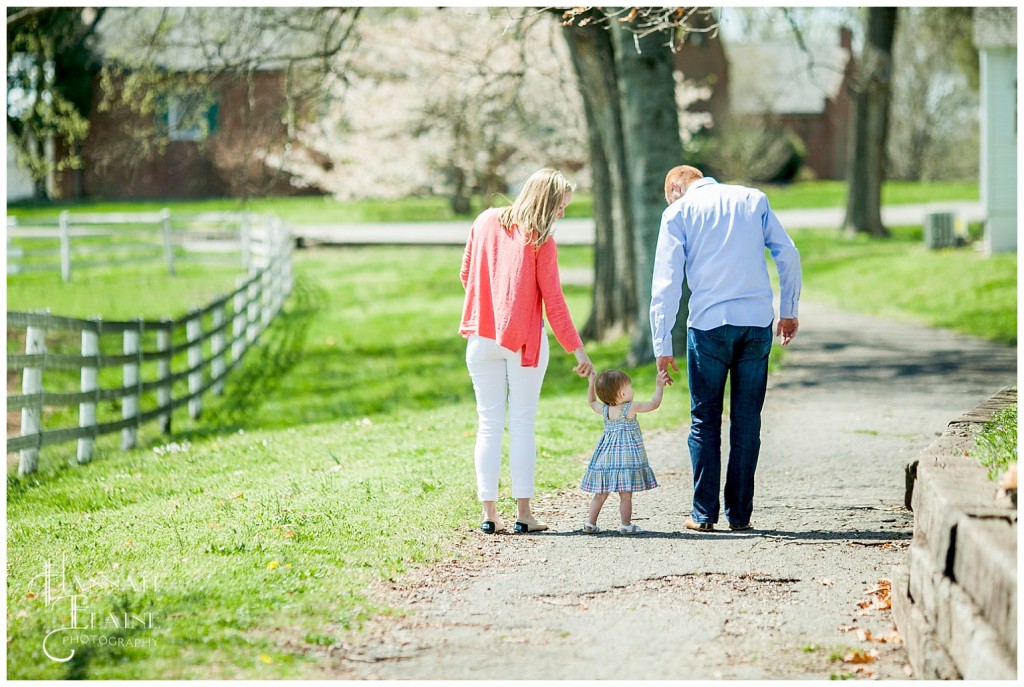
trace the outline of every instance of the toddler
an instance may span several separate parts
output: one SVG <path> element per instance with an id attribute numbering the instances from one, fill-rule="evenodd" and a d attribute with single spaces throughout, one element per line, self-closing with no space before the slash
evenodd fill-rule
<path id="1" fill-rule="evenodd" d="M 606 370 L 598 375 L 592 371 L 589 377 L 588 401 L 592 409 L 604 417 L 604 430 L 582 479 L 581 490 L 594 494 L 589 507 L 588 519 L 583 528 L 583 533 L 592 534 L 602 531 L 596 524 L 601 509 L 611 492 L 619 494 L 621 523 L 617 530 L 622 534 L 635 534 L 645 532 L 632 523 L 632 493 L 658 487 L 657 481 L 649 464 L 640 428 L 636 418 L 637 414 L 656 410 L 661 404 L 664 388 L 668 381 L 667 371 L 659 371 L 656 381 L 656 389 L 651 401 L 633 403 L 634 394 L 629 375 L 617 370 Z"/>

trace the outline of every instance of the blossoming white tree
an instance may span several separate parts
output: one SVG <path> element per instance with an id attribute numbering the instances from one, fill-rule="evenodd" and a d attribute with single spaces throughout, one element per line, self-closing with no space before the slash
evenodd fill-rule
<path id="1" fill-rule="evenodd" d="M 557 22 L 544 15 L 522 19 L 491 10 L 405 8 L 364 12 L 359 29 L 359 42 L 344 74 L 329 76 L 323 87 L 329 96 L 318 118 L 297 132 L 297 144 L 273 161 L 284 170 L 343 199 L 357 197 L 395 198 L 417 193 L 450 195 L 455 211 L 467 212 L 472 194 L 489 201 L 494 193 L 503 193 L 541 165 L 557 166 L 580 182 L 586 157 L 585 130 L 580 99 Z"/>

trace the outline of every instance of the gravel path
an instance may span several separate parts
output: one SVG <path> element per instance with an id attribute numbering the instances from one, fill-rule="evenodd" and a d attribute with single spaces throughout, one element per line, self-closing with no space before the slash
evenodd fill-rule
<path id="1" fill-rule="evenodd" d="M 905 464 L 939 435 L 949 421 L 1016 379 L 1016 350 L 954 334 L 804 304 L 801 313 L 802 331 L 787 352 L 784 370 L 771 379 L 764 414 L 761 457 L 757 474 L 753 532 L 694 533 L 682 527 L 690 505 L 692 481 L 685 441 L 687 430 L 645 433 L 649 455 L 661 487 L 634 497 L 635 522 L 651 532 L 628 538 L 615 533 L 581 534 L 588 496 L 573 490 L 535 502 L 535 511 L 554 528 L 539 534 L 486 536 L 467 529 L 461 559 L 421 569 L 378 589 L 381 599 L 405 612 L 373 621 L 353 642 L 323 652 L 325 676 L 353 679 L 825 679 L 843 676 L 906 679 L 910 670 L 879 584 L 904 556 L 912 534 L 913 514 L 903 508 Z M 602 514 L 601 526 L 617 524 L 617 500 L 613 495 Z"/>

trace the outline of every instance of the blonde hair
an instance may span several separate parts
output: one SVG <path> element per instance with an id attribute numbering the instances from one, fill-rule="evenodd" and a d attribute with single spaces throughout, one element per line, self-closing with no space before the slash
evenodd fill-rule
<path id="1" fill-rule="evenodd" d="M 521 229 L 529 242 L 538 247 L 542 245 L 550 238 L 558 210 L 565 194 L 575 190 L 575 185 L 558 171 L 550 168 L 544 168 L 532 174 L 527 180 L 512 205 L 502 210 L 499 223 L 509 232 L 515 225 Z"/>
<path id="2" fill-rule="evenodd" d="M 607 405 L 616 405 L 620 391 L 624 388 L 626 384 L 631 383 L 631 378 L 627 373 L 617 370 L 607 370 L 600 373 L 595 380 L 595 391 L 598 398 Z"/>
<path id="3" fill-rule="evenodd" d="M 678 185 L 684 195 L 690 183 L 703 178 L 703 173 L 695 167 L 684 165 L 672 168 L 667 174 L 665 181 L 665 198 L 667 203 L 670 204 L 674 201 L 670 194 L 674 185 Z"/>

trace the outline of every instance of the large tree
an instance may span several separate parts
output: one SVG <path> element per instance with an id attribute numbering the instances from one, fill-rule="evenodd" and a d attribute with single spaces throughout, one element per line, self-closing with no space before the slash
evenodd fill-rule
<path id="1" fill-rule="evenodd" d="M 625 331 L 632 338 L 626 364 L 634 365 L 653 360 L 650 336 L 649 311 L 654 254 L 661 215 L 664 209 L 663 183 L 666 172 L 683 161 L 673 65 L 673 45 L 695 11 L 678 8 L 615 9 L 578 8 L 564 12 L 565 31 L 585 108 L 593 181 L 595 224 L 595 278 L 592 315 L 583 331 L 588 337 L 600 338 Z M 675 334 L 684 330 L 685 316 L 681 315 Z"/>
<path id="2" fill-rule="evenodd" d="M 81 166 L 77 145 L 88 135 L 88 115 L 92 100 L 92 77 L 99 68 L 93 49 L 96 28 L 106 10 L 102 8 L 12 8 L 7 9 L 7 72 L 8 78 L 7 121 L 10 134 L 9 144 L 21 166 L 33 180 L 38 198 L 51 195 L 53 174 Z"/>
<path id="3" fill-rule="evenodd" d="M 848 159 L 848 193 L 844 223 L 845 231 L 850 234 L 865 233 L 875 236 L 889 236 L 889 231 L 881 222 L 881 189 L 885 174 L 885 158 L 888 133 L 893 67 L 892 50 L 897 21 L 897 7 L 869 7 L 867 11 L 866 37 L 853 83 L 854 95 L 853 129 Z"/>
<path id="4" fill-rule="evenodd" d="M 586 121 L 593 193 L 593 209 L 595 225 L 595 263 L 591 314 L 581 333 L 586 339 L 597 339 L 633 331 L 636 325 L 637 293 L 641 286 L 635 277 L 633 214 L 630 199 L 630 187 L 626 179 L 628 169 L 620 101 L 619 81 L 615 64 L 615 49 L 611 33 L 605 24 L 583 18 L 566 26 L 565 33 L 584 106 Z"/>

